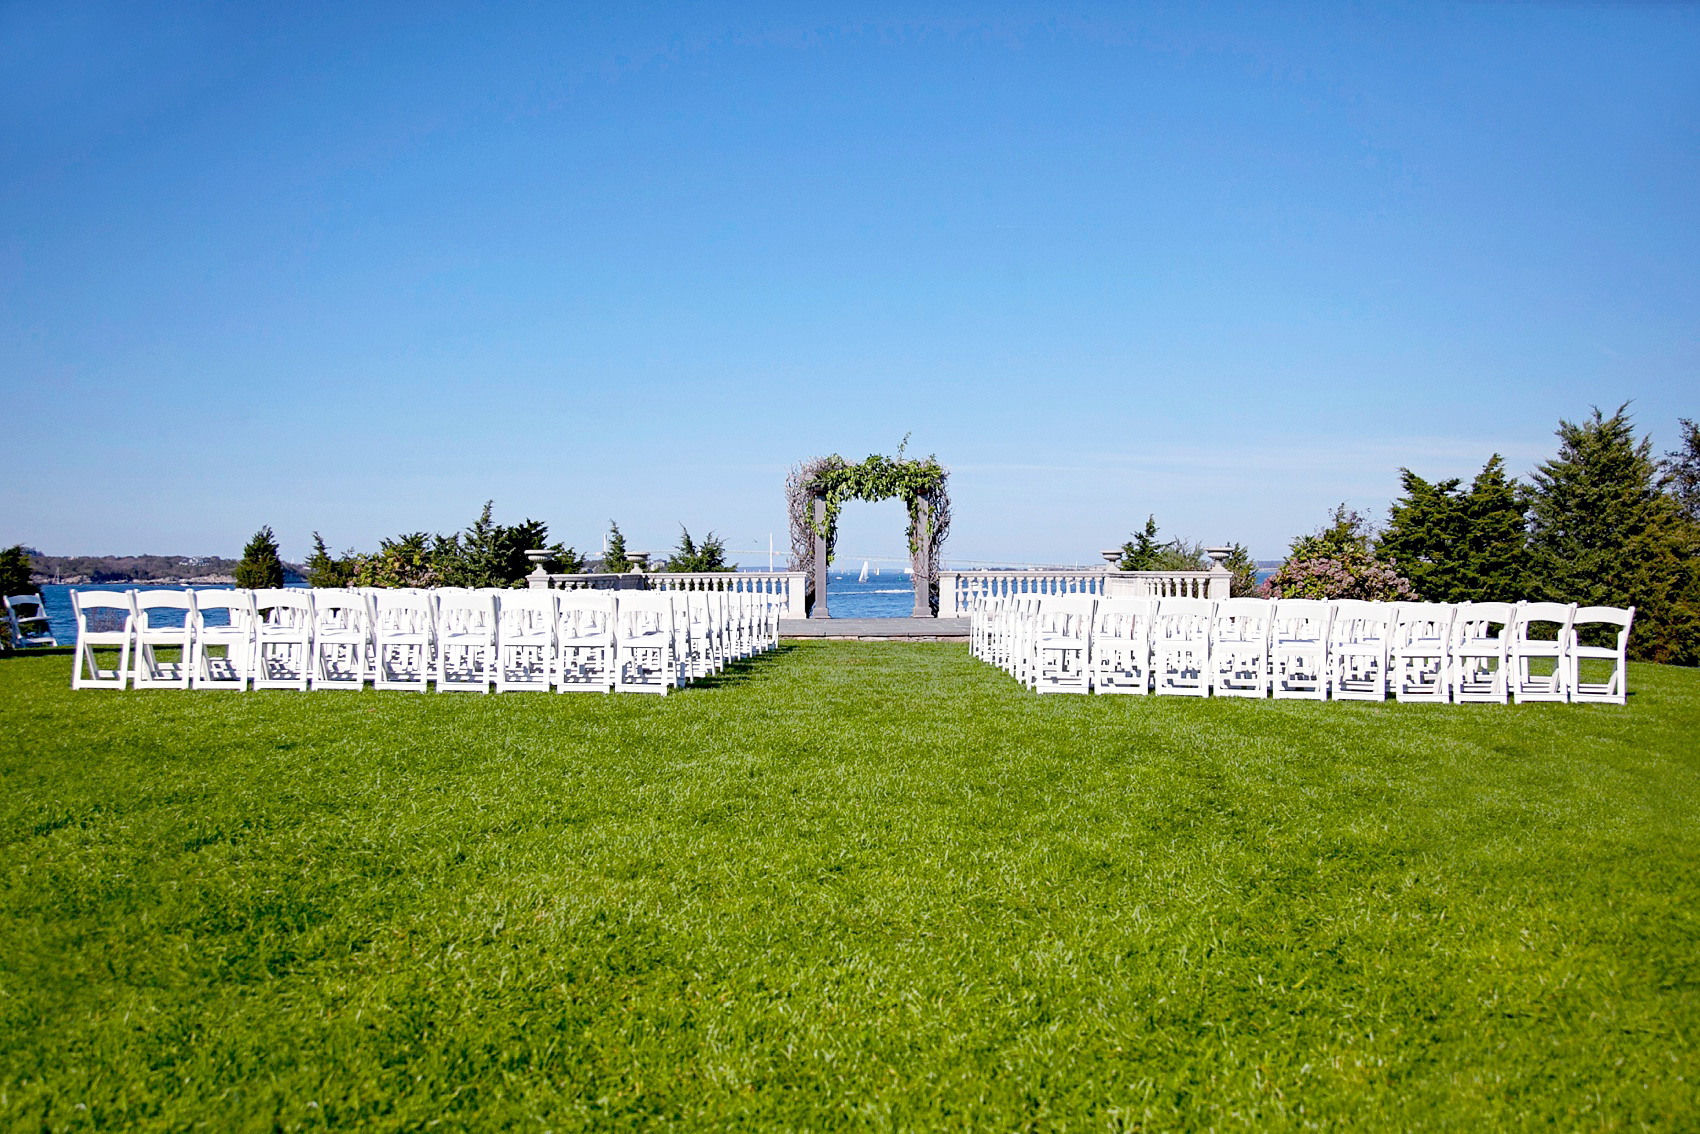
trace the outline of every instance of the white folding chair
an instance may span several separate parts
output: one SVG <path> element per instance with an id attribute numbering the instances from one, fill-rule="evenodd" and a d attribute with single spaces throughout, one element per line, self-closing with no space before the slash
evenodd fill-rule
<path id="1" fill-rule="evenodd" d="M 132 592 L 102 591 L 79 591 L 74 589 L 70 592 L 77 629 L 76 662 L 72 677 L 72 689 L 124 689 L 129 677 L 135 618 Z M 119 648 L 119 663 L 115 670 L 102 670 L 98 664 L 96 648 Z"/>
<path id="2" fill-rule="evenodd" d="M 674 650 L 673 605 L 666 593 L 616 592 L 615 601 L 615 690 L 619 692 L 642 692 L 664 694 L 678 683 L 678 662 Z"/>
<path id="3" fill-rule="evenodd" d="M 1451 630 L 1449 670 L 1452 700 L 1456 703 L 1506 703 L 1509 695 L 1508 668 L 1509 631 L 1515 617 L 1514 604 L 1502 602 L 1462 602 L 1455 607 Z"/>
<path id="4" fill-rule="evenodd" d="M 558 692 L 610 692 L 615 685 L 615 591 L 573 590 L 559 594 L 556 635 L 558 655 L 555 683 Z"/>
<path id="5" fill-rule="evenodd" d="M 488 591 L 445 589 L 436 593 L 436 630 L 435 679 L 437 692 L 464 691 L 488 693 L 492 683 L 496 649 L 495 596 Z"/>
<path id="6" fill-rule="evenodd" d="M 1214 603 L 1208 599 L 1164 598 L 1158 601 L 1152 627 L 1152 667 L 1156 694 L 1207 697 L 1210 689 L 1209 645 Z"/>
<path id="7" fill-rule="evenodd" d="M 1455 609 L 1450 603 L 1401 603 L 1397 605 L 1390 657 L 1390 673 L 1397 702 L 1446 703 L 1450 691 L 1449 668 L 1451 627 Z"/>
<path id="8" fill-rule="evenodd" d="M 497 597 L 497 656 L 494 684 L 498 693 L 512 691 L 547 691 L 551 688 L 557 653 L 555 642 L 557 592 L 545 589 L 502 591 Z"/>
<path id="9" fill-rule="evenodd" d="M 1395 604 L 1360 600 L 1336 600 L 1330 625 L 1329 642 L 1329 671 L 1333 699 L 1383 702 L 1387 696 L 1389 655 L 1395 616 Z"/>
<path id="10" fill-rule="evenodd" d="M 191 592 L 193 633 L 191 646 L 190 683 L 192 689 L 248 691 L 250 679 L 256 618 L 252 591 L 244 589 L 224 590 L 205 589 Z"/>
<path id="11" fill-rule="evenodd" d="M 1567 651 L 1569 668 L 1568 683 L 1571 702 L 1626 704 L 1627 686 L 1627 644 L 1636 607 L 1626 609 L 1602 606 L 1578 607 L 1573 616 Z M 1605 626 L 1616 630 L 1614 645 L 1597 646 L 1583 643 L 1584 629 L 1590 626 Z M 1601 663 L 1610 667 L 1605 681 L 1594 679 L 1592 671 Z M 1592 663 L 1586 675 L 1582 667 L 1584 663 Z"/>
<path id="12" fill-rule="evenodd" d="M 1091 636 L 1091 684 L 1095 692 L 1144 695 L 1149 691 L 1151 680 L 1151 629 L 1153 601 L 1145 598 L 1106 597 L 1098 600 L 1094 615 Z"/>
<path id="13" fill-rule="evenodd" d="M 427 592 L 378 589 L 371 594 L 373 617 L 374 690 L 428 691 L 433 657 L 435 626 L 431 598 Z"/>
<path id="14" fill-rule="evenodd" d="M 1270 683 L 1269 670 L 1273 604 L 1265 599 L 1243 597 L 1226 599 L 1217 603 L 1214 613 L 1209 657 L 1212 688 L 1216 696 L 1231 696 L 1261 698 L 1268 696 Z"/>
<path id="15" fill-rule="evenodd" d="M 313 689 L 339 689 L 362 690 L 372 668 L 373 624 L 370 598 L 360 590 L 322 587 L 310 592 L 314 615 L 311 653 L 310 684 Z"/>
<path id="16" fill-rule="evenodd" d="M 132 682 L 132 688 L 164 688 L 189 689 L 192 669 L 193 601 L 191 592 L 184 590 L 136 590 L 134 594 L 135 611 Z M 161 650 L 176 651 L 176 660 L 160 657 Z"/>
<path id="17" fill-rule="evenodd" d="M 1306 699 L 1323 700 L 1327 698 L 1329 672 L 1327 656 L 1333 605 L 1329 600 L 1305 599 L 1279 599 L 1274 602 L 1270 648 L 1272 696 L 1277 699 Z"/>
<path id="18" fill-rule="evenodd" d="M 1512 695 L 1518 703 L 1539 701 L 1566 702 L 1570 697 L 1568 647 L 1577 605 L 1550 602 L 1518 603 L 1510 636 L 1508 652 Z"/>
<path id="19" fill-rule="evenodd" d="M 58 644 L 52 633 L 44 602 L 39 594 L 21 594 L 0 598 L 4 606 L 4 612 L 12 630 L 12 640 L 15 646 L 25 648 L 56 647 Z"/>
<path id="20" fill-rule="evenodd" d="M 254 689 L 289 689 L 307 691 L 310 679 L 313 609 L 310 593 L 304 589 L 255 589 L 253 596 L 256 613 L 252 675 Z"/>
<path id="21" fill-rule="evenodd" d="M 1096 602 L 1093 596 L 1047 596 L 1039 602 L 1033 640 L 1034 655 L 1036 661 L 1034 686 L 1037 693 L 1088 693 L 1090 685 L 1090 653 L 1091 631 Z"/>

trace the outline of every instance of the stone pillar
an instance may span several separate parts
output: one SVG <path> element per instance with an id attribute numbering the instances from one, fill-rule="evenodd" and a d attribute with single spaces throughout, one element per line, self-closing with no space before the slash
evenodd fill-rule
<path id="1" fill-rule="evenodd" d="M 1212 564 L 1207 582 L 1207 598 L 1218 601 L 1225 600 L 1231 595 L 1232 572 L 1225 566 L 1225 560 L 1233 551 L 1232 546 L 1206 548 L 1206 554 L 1212 559 Z"/>
<path id="2" fill-rule="evenodd" d="M 930 502 L 924 497 L 917 500 L 916 526 L 918 550 L 913 559 L 915 601 L 911 617 L 920 618 L 933 618 L 930 600 L 930 542 L 928 535 L 930 516 Z"/>
<path id="3" fill-rule="evenodd" d="M 810 617 L 819 619 L 830 618 L 827 600 L 827 541 L 821 533 L 826 521 L 826 500 L 818 495 L 812 501 L 813 529 L 813 564 L 814 602 Z"/>

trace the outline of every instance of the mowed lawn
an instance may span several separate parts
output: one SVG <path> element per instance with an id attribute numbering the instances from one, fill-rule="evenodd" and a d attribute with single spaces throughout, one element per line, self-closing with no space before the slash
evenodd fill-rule
<path id="1" fill-rule="evenodd" d="M 66 654 L 0 660 L 0 1125 L 8 1129 L 189 1129 L 706 1127 L 1044 1129 L 1696 1129 L 1700 1115 L 1700 671 L 1634 666 L 1630 706 L 1420 706 L 1034 695 L 953 645 L 797 643 L 674 696 L 70 692 Z"/>

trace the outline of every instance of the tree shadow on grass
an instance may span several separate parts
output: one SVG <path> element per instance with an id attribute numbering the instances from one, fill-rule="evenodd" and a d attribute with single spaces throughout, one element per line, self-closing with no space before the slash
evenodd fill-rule
<path id="1" fill-rule="evenodd" d="M 796 649 L 795 645 L 782 643 L 771 651 L 745 659 L 731 662 L 720 673 L 692 681 L 681 692 L 738 687 L 771 677 L 776 671 Z"/>

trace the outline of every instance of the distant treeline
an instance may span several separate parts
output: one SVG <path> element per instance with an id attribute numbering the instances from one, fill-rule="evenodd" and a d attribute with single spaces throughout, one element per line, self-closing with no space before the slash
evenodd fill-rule
<path id="1" fill-rule="evenodd" d="M 58 582 L 71 583 L 113 583 L 126 582 L 173 583 L 204 579 L 226 581 L 232 578 L 239 560 L 214 556 L 131 555 L 127 556 L 51 556 L 26 548 L 32 567 L 31 581 L 37 584 Z M 304 578 L 304 571 L 299 565 L 285 564 L 285 577 Z"/>

